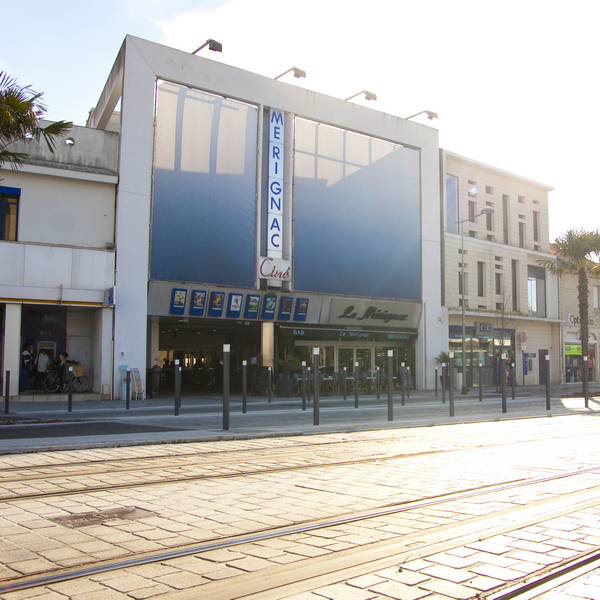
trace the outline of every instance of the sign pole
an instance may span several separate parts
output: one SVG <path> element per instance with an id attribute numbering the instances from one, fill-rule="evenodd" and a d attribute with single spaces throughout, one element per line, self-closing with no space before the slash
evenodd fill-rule
<path id="1" fill-rule="evenodd" d="M 319 365 L 320 349 L 317 347 L 313 347 L 313 359 L 314 381 L 314 392 L 313 415 L 313 421 L 315 426 L 319 425 Z"/>
<path id="2" fill-rule="evenodd" d="M 242 364 L 242 403 L 243 413 L 247 413 L 247 361 L 243 359 Z"/>
<path id="3" fill-rule="evenodd" d="M 393 367 L 393 350 L 388 350 L 387 353 L 388 363 L 387 370 L 390 375 L 388 378 L 388 421 L 393 421 L 393 380 L 391 376 L 392 371 Z"/>

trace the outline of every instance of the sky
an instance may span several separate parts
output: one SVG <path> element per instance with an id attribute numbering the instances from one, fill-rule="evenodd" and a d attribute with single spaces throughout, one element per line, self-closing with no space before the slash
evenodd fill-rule
<path id="1" fill-rule="evenodd" d="M 295 79 L 290 73 L 281 80 L 344 99 L 365 89 L 377 94 L 377 102 L 358 97 L 354 101 L 403 118 L 426 109 L 439 113 L 439 120 L 431 121 L 422 115 L 414 119 L 439 129 L 441 147 L 478 161 L 554 187 L 550 195 L 550 240 L 572 229 L 600 228 L 600 204 L 594 184 L 599 158 L 600 37 L 597 28 L 600 5 L 594 0 L 503 0 L 289 0 L 31 0 L 25 12 L 14 0 L 0 0 L 3 27 L 0 69 L 44 94 L 48 119 L 72 121 L 81 126 L 98 99 L 125 36 L 129 34 L 191 52 L 211 37 L 224 45 L 222 54 L 203 49 L 202 56 L 274 78 L 293 66 L 307 71 L 307 79 Z"/>

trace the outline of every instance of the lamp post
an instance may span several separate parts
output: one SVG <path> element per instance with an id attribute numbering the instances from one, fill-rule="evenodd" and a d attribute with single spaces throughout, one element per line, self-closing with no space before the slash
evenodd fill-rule
<path id="1" fill-rule="evenodd" d="M 464 223 L 468 221 L 472 221 L 479 216 L 493 213 L 494 209 L 490 207 L 486 207 L 482 211 L 470 218 L 460 220 L 455 223 L 461 225 L 461 295 L 462 331 L 462 385 L 461 394 L 467 394 L 468 390 L 466 383 L 466 338 L 465 315 L 465 295 L 464 262 Z"/>

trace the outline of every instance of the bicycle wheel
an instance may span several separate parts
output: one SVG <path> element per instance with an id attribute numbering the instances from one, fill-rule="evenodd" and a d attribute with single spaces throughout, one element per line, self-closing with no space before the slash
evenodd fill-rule
<path id="1" fill-rule="evenodd" d="M 60 380 L 58 376 L 54 375 L 47 375 L 44 380 L 44 389 L 48 392 L 52 393 L 58 391 L 60 384 Z"/>
<path id="2" fill-rule="evenodd" d="M 73 391 L 79 393 L 87 391 L 89 384 L 89 379 L 85 376 L 74 378 L 72 379 L 72 383 Z"/>

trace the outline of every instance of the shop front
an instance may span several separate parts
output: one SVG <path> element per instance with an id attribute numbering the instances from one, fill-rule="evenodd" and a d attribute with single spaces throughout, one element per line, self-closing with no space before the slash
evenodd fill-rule
<path id="1" fill-rule="evenodd" d="M 244 289 L 231 289 L 208 286 L 152 281 L 149 287 L 148 353 L 147 368 L 152 369 L 156 365 L 161 368 L 160 386 L 165 389 L 172 389 L 175 360 L 182 369 L 182 388 L 190 391 L 209 392 L 221 390 L 223 344 L 229 344 L 232 384 L 232 390 L 241 390 L 242 360 L 248 365 L 250 389 L 255 380 L 261 378 L 264 370 L 270 366 L 274 375 L 281 371 L 282 360 L 291 355 L 311 366 L 314 348 L 319 348 L 319 369 L 329 374 L 352 373 L 357 362 L 361 377 L 374 377 L 377 371 L 388 373 L 388 351 L 393 350 L 394 376 L 402 362 L 409 368 L 411 382 L 415 386 L 416 348 L 421 311 L 420 302 L 409 302 L 338 298 L 330 296 Z"/>
<path id="2" fill-rule="evenodd" d="M 473 326 L 465 326 L 466 382 L 467 387 L 471 388 L 480 384 L 480 375 L 482 386 L 499 386 L 499 363 L 501 355 L 505 354 L 508 359 L 515 356 L 515 329 L 494 328 L 492 324 L 478 323 Z M 457 373 L 462 373 L 463 358 L 462 349 L 462 326 L 450 325 L 449 330 L 449 351 L 454 353 L 454 363 Z M 481 363 L 482 369 L 478 368 Z"/>

